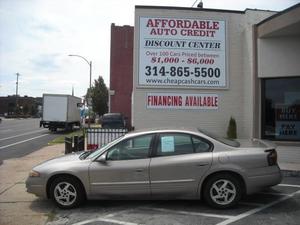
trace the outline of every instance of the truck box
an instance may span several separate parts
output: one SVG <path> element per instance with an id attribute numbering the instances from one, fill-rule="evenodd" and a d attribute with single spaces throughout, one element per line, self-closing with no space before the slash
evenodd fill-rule
<path id="1" fill-rule="evenodd" d="M 75 126 L 80 126 L 80 110 L 79 106 L 81 102 L 81 98 L 69 95 L 55 94 L 43 94 L 43 115 L 41 121 L 39 125 L 54 131 L 58 128 L 71 129 Z"/>

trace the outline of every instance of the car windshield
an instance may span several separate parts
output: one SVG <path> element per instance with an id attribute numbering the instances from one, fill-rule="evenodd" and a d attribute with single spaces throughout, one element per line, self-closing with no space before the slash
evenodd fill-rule
<path id="1" fill-rule="evenodd" d="M 224 144 L 234 147 L 239 147 L 240 145 L 241 144 L 237 141 L 232 139 L 220 137 L 212 133 L 205 130 L 199 129 L 198 127 L 198 131 L 199 131 L 204 134 Z"/>
<path id="2" fill-rule="evenodd" d="M 89 153 L 84 152 L 80 157 L 80 158 L 85 159 L 90 159 L 95 157 L 99 155 L 100 153 L 101 155 L 101 152 L 105 150 L 109 147 L 113 145 L 118 142 L 118 141 L 124 137 L 125 136 L 122 136 L 105 145 L 97 149 L 98 150 L 87 152 Z"/>

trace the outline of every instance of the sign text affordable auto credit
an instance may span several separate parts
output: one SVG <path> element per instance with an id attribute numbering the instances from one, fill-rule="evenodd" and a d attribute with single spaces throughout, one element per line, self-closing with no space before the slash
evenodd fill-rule
<path id="1" fill-rule="evenodd" d="M 188 86 L 192 87 L 207 88 L 211 87 L 216 88 L 226 88 L 226 82 L 225 35 L 225 22 L 214 20 L 188 19 L 160 18 L 140 17 L 139 48 L 139 85 L 146 86 L 164 86 L 183 87 Z"/>

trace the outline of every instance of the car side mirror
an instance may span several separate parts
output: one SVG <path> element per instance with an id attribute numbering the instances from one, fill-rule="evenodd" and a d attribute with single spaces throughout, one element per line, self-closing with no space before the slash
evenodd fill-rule
<path id="1" fill-rule="evenodd" d="M 107 153 L 102 154 L 99 158 L 98 157 L 96 161 L 100 163 L 106 164 L 107 162 L 106 157 Z"/>

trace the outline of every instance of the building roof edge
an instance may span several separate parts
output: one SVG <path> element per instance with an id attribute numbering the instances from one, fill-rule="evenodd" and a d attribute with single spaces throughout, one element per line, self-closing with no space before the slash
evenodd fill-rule
<path id="1" fill-rule="evenodd" d="M 244 11 L 234 10 L 217 9 L 207 8 L 200 8 L 184 7 L 180 7 L 162 6 L 150 6 L 140 5 L 136 5 L 135 8 L 140 9 L 161 9 L 178 10 L 182 10 L 199 11 L 207 11 L 212 12 L 210 11 L 225 13 L 232 13 L 243 14 L 245 13 L 245 9 Z"/>
<path id="2" fill-rule="evenodd" d="M 257 24 L 255 25 L 258 26 L 259 26 L 266 22 L 275 18 L 286 13 L 287 13 L 292 10 L 296 8 L 300 7 L 300 3 L 299 3 L 297 4 L 296 4 L 288 8 L 273 15 L 263 20 Z"/>

